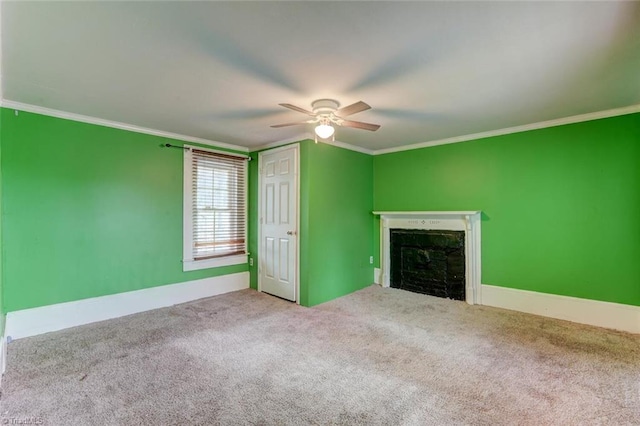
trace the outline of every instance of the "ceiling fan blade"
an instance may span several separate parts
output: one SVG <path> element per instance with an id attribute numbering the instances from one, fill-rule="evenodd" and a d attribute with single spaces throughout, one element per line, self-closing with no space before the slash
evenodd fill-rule
<path id="1" fill-rule="evenodd" d="M 299 112 L 312 116 L 314 116 L 316 115 L 312 112 L 296 106 L 291 104 L 285 103 L 280 103 L 279 105 L 286 108 Z"/>
<path id="2" fill-rule="evenodd" d="M 355 103 L 337 110 L 334 114 L 341 117 L 350 115 L 367 110 L 371 108 L 369 105 L 362 101 L 359 101 Z"/>
<path id="3" fill-rule="evenodd" d="M 275 128 L 279 128 L 283 127 L 299 125 L 306 124 L 310 121 L 301 121 L 302 122 L 283 123 L 285 124 L 272 125 L 269 127 Z"/>
<path id="4" fill-rule="evenodd" d="M 340 124 L 341 126 L 367 130 L 371 131 L 375 131 L 379 129 L 381 127 L 380 125 L 362 122 L 356 121 L 343 120 Z"/>

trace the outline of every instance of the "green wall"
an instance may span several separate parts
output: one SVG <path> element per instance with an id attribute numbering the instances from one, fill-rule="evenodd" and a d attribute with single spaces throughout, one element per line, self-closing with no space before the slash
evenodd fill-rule
<path id="1" fill-rule="evenodd" d="M 640 151 L 640 113 L 489 138 L 468 142 L 374 156 L 374 210 L 482 210 L 482 283 L 506 287 L 634 305 L 640 304 Z M 374 224 L 376 253 L 379 245 L 378 229 Z"/>
<path id="2" fill-rule="evenodd" d="M 22 112 L 16 116 L 13 110 L 2 109 L 2 233 L 3 303 L 5 312 L 244 271 L 248 266 L 242 265 L 182 273 L 182 208 L 183 156 L 181 150 L 161 148 L 161 144 L 168 142 L 180 145 L 180 141 Z"/>
<path id="3" fill-rule="evenodd" d="M 379 224 L 371 215 L 371 210 L 482 210 L 483 283 L 487 284 L 636 305 L 640 305 L 640 180 L 640 114 L 636 114 L 453 144 L 377 156 L 371 156 L 308 140 L 300 142 L 301 170 L 301 303 L 310 307 L 369 285 L 373 276 L 369 256 L 373 254 L 378 265 Z M 162 143 L 179 141 L 22 112 L 2 108 L 0 115 L 0 208 L 3 217 L 0 226 L 0 331 L 4 312 L 250 270 L 252 288 L 257 285 L 257 263 L 182 273 L 182 151 L 159 148 Z M 257 152 L 249 166 L 249 249 L 254 260 L 258 256 L 257 223 Z"/>
<path id="4" fill-rule="evenodd" d="M 372 230 L 373 218 L 371 214 L 373 203 L 373 157 L 368 155 L 321 143 L 316 144 L 309 140 L 300 141 L 300 254 L 300 303 L 304 306 L 312 306 L 355 291 L 371 284 L 373 280 L 373 265 L 369 264 L 369 258 L 373 253 Z M 258 252 L 257 225 L 258 162 L 254 160 L 250 166 L 250 219 L 250 251 L 255 259 Z M 252 287 L 257 289 L 257 261 L 252 270 Z M 253 153 L 254 159 L 258 158 L 257 153 Z"/>
<path id="5" fill-rule="evenodd" d="M 301 261 L 301 305 L 312 306 L 344 295 L 373 284 L 373 265 L 369 263 L 369 258 L 373 253 L 372 216 L 373 196 L 373 156 L 321 143 L 316 144 L 311 140 L 302 144 L 301 157 L 301 172 L 302 204 L 307 207 L 302 211 L 301 219 L 303 234 L 301 244 L 303 255 Z"/>
<path id="6" fill-rule="evenodd" d="M 259 242 L 258 235 L 258 201 L 259 185 L 258 187 L 259 169 L 258 152 L 252 152 L 250 155 L 252 160 L 249 162 L 248 173 L 248 249 L 250 254 L 249 259 L 254 264 L 249 266 L 250 276 L 250 287 L 257 290 L 258 272 L 258 246 Z"/>

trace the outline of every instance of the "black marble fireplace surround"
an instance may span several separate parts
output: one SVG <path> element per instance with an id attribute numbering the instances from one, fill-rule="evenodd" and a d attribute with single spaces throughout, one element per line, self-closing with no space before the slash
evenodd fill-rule
<path id="1" fill-rule="evenodd" d="M 465 231 L 406 229 L 390 229 L 390 258 L 391 264 L 390 287 L 397 288 L 434 296 L 464 301 L 465 297 Z"/>

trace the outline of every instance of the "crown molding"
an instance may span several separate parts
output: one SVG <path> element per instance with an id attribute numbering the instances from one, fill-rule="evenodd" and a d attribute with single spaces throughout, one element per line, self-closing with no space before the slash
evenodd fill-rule
<path id="1" fill-rule="evenodd" d="M 309 132 L 305 132 L 290 138 L 265 144 L 251 149 L 251 152 L 255 152 L 278 147 L 304 140 L 314 140 L 315 137 L 313 133 Z M 319 140 L 319 142 L 330 145 L 370 155 L 373 155 L 373 150 L 350 144 L 336 140 L 332 141 Z"/>
<path id="2" fill-rule="evenodd" d="M 334 141 L 322 141 L 322 144 L 323 143 L 350 150 L 362 153 L 369 155 L 373 155 L 374 151 L 369 149 L 358 146 L 336 140 Z"/>
<path id="3" fill-rule="evenodd" d="M 304 132 L 306 133 L 301 133 L 289 138 L 260 145 L 256 147 L 251 147 L 249 152 L 256 152 L 264 150 L 278 147 L 286 145 L 308 139 L 314 139 L 310 132 Z"/>
<path id="4" fill-rule="evenodd" d="M 168 138 L 181 141 L 195 143 L 242 152 L 255 152 L 285 145 L 307 139 L 314 139 L 313 133 L 307 132 L 286 139 L 265 144 L 253 148 L 168 132 L 109 120 L 32 105 L 0 98 L 0 106 L 11 109 L 107 127 Z M 370 155 L 378 155 L 462 142 L 558 126 L 636 113 L 640 112 L 640 104 L 630 106 L 561 118 L 518 126 L 465 135 L 384 149 L 373 150 L 339 141 L 321 141 L 326 144 Z M 2 91 L 2 77 L 0 73 L 0 94 Z"/>
<path id="5" fill-rule="evenodd" d="M 624 115 L 640 112 L 640 104 L 624 107 L 561 118 L 518 126 L 454 137 L 430 141 L 397 147 L 374 150 L 372 155 L 378 155 L 442 145 L 462 142 L 509 134 L 541 129 L 558 126 Z"/>
<path id="6" fill-rule="evenodd" d="M 197 143 L 210 146 L 243 152 L 248 152 L 249 148 L 242 146 L 195 137 L 173 133 L 139 126 L 125 123 L 102 119 L 90 116 L 82 115 L 53 109 L 9 100 L 3 98 L 0 102 L 0 106 L 11 109 L 43 115 L 85 123 L 124 130 L 139 133 L 168 138 L 185 142 Z"/>

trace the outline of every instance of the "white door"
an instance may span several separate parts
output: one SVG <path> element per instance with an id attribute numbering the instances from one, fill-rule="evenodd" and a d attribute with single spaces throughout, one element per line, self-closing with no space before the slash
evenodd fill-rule
<path id="1" fill-rule="evenodd" d="M 259 290 L 292 301 L 297 301 L 298 285 L 297 279 L 298 243 L 297 229 L 298 219 L 298 145 L 262 152 L 259 159 L 260 177 L 260 217 L 259 286 Z"/>

